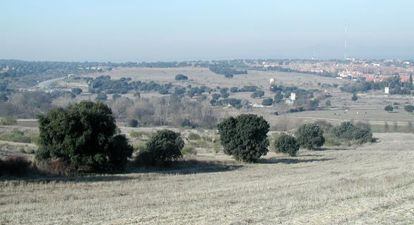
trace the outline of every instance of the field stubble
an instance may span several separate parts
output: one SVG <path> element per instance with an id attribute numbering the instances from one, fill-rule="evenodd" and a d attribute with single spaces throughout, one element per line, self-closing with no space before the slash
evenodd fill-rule
<path id="1" fill-rule="evenodd" d="M 201 154 L 196 157 L 201 161 L 200 166 L 187 171 L 181 169 L 157 171 L 149 170 L 132 171 L 126 174 L 84 177 L 85 178 L 51 181 L 22 181 L 4 180 L 0 182 L 0 224 L 183 224 L 247 224 L 251 223 L 270 224 L 412 224 L 414 220 L 414 148 L 413 134 L 377 134 L 379 143 L 365 145 L 357 148 L 333 149 L 322 151 L 301 151 L 298 157 L 292 158 L 270 152 L 259 164 L 239 164 L 222 154 Z"/>

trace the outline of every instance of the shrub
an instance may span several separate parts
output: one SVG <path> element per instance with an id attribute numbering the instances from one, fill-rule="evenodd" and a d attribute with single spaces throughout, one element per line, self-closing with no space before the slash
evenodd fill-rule
<path id="1" fill-rule="evenodd" d="M 251 94 L 251 97 L 254 98 L 259 98 L 264 96 L 264 91 L 261 90 L 257 90 Z"/>
<path id="2" fill-rule="evenodd" d="M 230 92 L 234 93 L 239 92 L 239 88 L 237 87 L 231 87 L 230 90 Z"/>
<path id="3" fill-rule="evenodd" d="M 98 93 L 96 97 L 96 100 L 101 101 L 106 101 L 108 98 L 106 94 L 104 93 Z"/>
<path id="4" fill-rule="evenodd" d="M 39 149 L 36 153 L 36 159 L 40 161 L 50 161 L 55 159 L 59 159 L 78 170 L 91 171 L 110 171 L 124 169 L 128 157 L 130 157 L 133 149 L 128 143 L 124 135 L 116 134 L 117 127 L 110 108 L 104 104 L 99 102 L 83 101 L 65 108 L 52 109 L 45 116 L 39 116 L 39 128 L 40 132 L 39 139 Z"/>
<path id="5" fill-rule="evenodd" d="M 274 101 L 275 103 L 279 103 L 283 101 L 284 96 L 279 92 L 277 92 L 274 97 Z"/>
<path id="6" fill-rule="evenodd" d="M 273 99 L 271 98 L 266 98 L 262 100 L 262 105 L 267 106 L 271 106 L 273 103 Z"/>
<path id="7" fill-rule="evenodd" d="M 323 133 L 324 133 L 322 129 L 317 124 L 313 123 L 309 124 L 305 124 L 299 127 L 296 133 L 297 140 L 300 146 L 304 147 L 308 149 L 314 150 L 319 148 L 324 144 L 325 140 Z"/>
<path id="8" fill-rule="evenodd" d="M 414 110 L 414 105 L 407 105 L 404 107 L 405 111 L 409 112 L 413 112 Z"/>
<path id="9" fill-rule="evenodd" d="M 394 108 L 392 105 L 388 105 L 386 106 L 385 106 L 384 110 L 388 112 L 393 112 Z"/>
<path id="10" fill-rule="evenodd" d="M 358 99 L 358 97 L 356 93 L 353 93 L 351 100 L 353 101 L 357 101 Z"/>
<path id="11" fill-rule="evenodd" d="M 253 114 L 244 114 L 236 117 L 230 117 L 218 124 L 218 128 L 220 136 L 220 140 L 226 154 L 233 156 L 237 160 L 248 162 L 255 162 L 263 155 L 267 154 L 269 142 L 267 138 L 267 134 L 269 130 L 269 123 L 261 117 Z"/>
<path id="12" fill-rule="evenodd" d="M 188 80 L 188 77 L 182 74 L 178 74 L 175 76 L 175 80 L 179 81 L 184 80 Z"/>
<path id="13" fill-rule="evenodd" d="M 77 88 L 72 88 L 71 91 L 74 95 L 78 95 L 82 93 L 82 89 L 80 88 L 75 87 Z"/>
<path id="14" fill-rule="evenodd" d="M 275 147 L 276 151 L 284 153 L 288 153 L 291 156 L 296 156 L 296 154 L 300 147 L 295 137 L 285 134 L 281 134 L 275 141 Z"/>
<path id="15" fill-rule="evenodd" d="M 138 127 L 139 125 L 139 124 L 138 120 L 134 119 L 130 119 L 127 121 L 127 125 L 130 127 Z"/>
<path id="16" fill-rule="evenodd" d="M 170 130 L 161 130 L 156 133 L 146 144 L 146 150 L 139 153 L 138 158 L 137 156 L 137 161 L 143 165 L 158 166 L 167 166 L 171 164 L 171 162 L 177 160 L 182 157 L 181 151 L 184 146 L 184 142 L 181 137 L 180 134 Z"/>
<path id="17" fill-rule="evenodd" d="M 361 124 L 355 125 L 350 122 L 344 122 L 339 125 L 340 126 L 334 127 L 332 132 L 336 138 L 341 139 L 339 140 L 353 141 L 359 144 L 365 143 L 368 142 L 372 142 L 373 138 L 372 137 L 372 132 L 369 126 L 364 124 Z"/>

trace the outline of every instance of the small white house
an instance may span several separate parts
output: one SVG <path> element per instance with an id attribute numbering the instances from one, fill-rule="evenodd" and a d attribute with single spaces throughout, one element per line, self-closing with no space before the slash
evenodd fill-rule
<path id="1" fill-rule="evenodd" d="M 296 93 L 291 93 L 290 95 L 290 99 L 291 101 L 295 101 L 296 99 Z"/>
<path id="2" fill-rule="evenodd" d="M 384 94 L 389 94 L 390 90 L 389 87 L 385 87 L 384 92 L 386 93 Z"/>
<path id="3" fill-rule="evenodd" d="M 273 78 L 272 77 L 269 81 L 270 86 L 273 86 L 275 83 L 275 79 Z"/>

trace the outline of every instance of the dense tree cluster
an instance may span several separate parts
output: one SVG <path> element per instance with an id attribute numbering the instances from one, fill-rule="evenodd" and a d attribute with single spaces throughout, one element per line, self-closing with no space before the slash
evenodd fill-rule
<path id="1" fill-rule="evenodd" d="M 215 64 L 209 66 L 209 70 L 217 74 L 220 74 L 225 76 L 226 77 L 230 78 L 234 76 L 234 75 L 247 74 L 247 70 L 241 70 L 233 68 L 233 67 L 226 64 Z"/>
<path id="2" fill-rule="evenodd" d="M 361 92 L 365 92 L 373 90 L 384 90 L 385 87 L 389 87 L 390 91 L 390 94 L 408 95 L 411 94 L 414 89 L 413 84 L 409 82 L 402 82 L 400 78 L 400 76 L 396 75 L 391 78 L 381 82 L 373 82 L 369 81 L 361 80 L 347 84 L 346 84 L 340 88 L 341 91 L 346 92 L 352 93 Z"/>
<path id="3" fill-rule="evenodd" d="M 101 68 L 108 68 L 112 65 L 109 63 L 77 62 L 36 62 L 16 60 L 0 60 L 0 68 L 7 68 L 7 70 L 3 72 L 0 72 L 0 81 L 7 79 L 12 82 L 12 86 L 17 87 L 23 87 L 32 86 L 36 84 L 40 81 L 68 75 L 69 74 L 76 74 L 88 72 L 101 72 L 104 70 Z"/>

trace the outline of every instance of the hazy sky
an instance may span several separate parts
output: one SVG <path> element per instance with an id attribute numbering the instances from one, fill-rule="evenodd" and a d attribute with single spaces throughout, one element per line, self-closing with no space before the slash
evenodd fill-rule
<path id="1" fill-rule="evenodd" d="M 414 59 L 414 0 L 245 0 L 83 0 L 0 0 L 0 58 L 35 60 L 100 61 L 142 61 L 206 59 L 254 58 L 344 58 L 344 42 L 347 38 L 347 55 L 353 57 Z"/>

